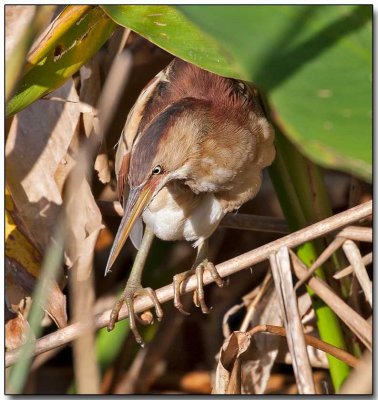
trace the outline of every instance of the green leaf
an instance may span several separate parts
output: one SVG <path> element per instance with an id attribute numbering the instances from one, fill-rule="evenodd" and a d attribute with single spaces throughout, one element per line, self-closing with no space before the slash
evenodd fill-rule
<path id="1" fill-rule="evenodd" d="M 162 5 L 152 6 L 123 6 L 101 6 L 105 11 L 115 22 L 136 32 L 158 46 L 182 59 L 200 66 L 204 69 L 226 76 L 232 76 L 236 74 L 247 79 L 248 75 L 241 66 L 225 47 L 215 39 L 205 33 L 174 7 Z"/>
<path id="2" fill-rule="evenodd" d="M 272 6 L 180 6 L 176 8 L 226 48 L 248 73 L 248 78 L 266 91 L 285 134 L 310 158 L 319 164 L 353 173 L 367 180 L 371 180 L 372 172 L 372 6 Z M 234 68 L 232 76 L 240 78 L 245 77 Z M 195 63 L 203 67 L 200 59 L 190 59 Z M 176 54 L 172 45 L 167 50 Z"/>
<path id="3" fill-rule="evenodd" d="M 10 116 L 18 112 L 49 92 L 60 86 L 80 68 L 90 57 L 98 51 L 114 30 L 116 26 L 112 20 L 108 18 L 100 7 L 84 6 L 68 6 L 64 10 L 51 25 L 50 29 L 29 56 L 27 60 L 27 64 L 15 94 L 6 105 L 6 116 Z"/>

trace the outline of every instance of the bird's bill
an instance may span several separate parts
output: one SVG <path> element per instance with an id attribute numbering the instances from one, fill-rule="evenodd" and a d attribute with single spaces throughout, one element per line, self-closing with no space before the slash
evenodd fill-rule
<path id="1" fill-rule="evenodd" d="M 105 271 L 105 276 L 109 272 L 116 259 L 119 254 L 131 231 L 134 224 L 145 208 L 148 204 L 152 197 L 153 191 L 151 187 L 146 186 L 144 187 L 130 190 L 128 199 L 125 210 L 112 247 Z"/>

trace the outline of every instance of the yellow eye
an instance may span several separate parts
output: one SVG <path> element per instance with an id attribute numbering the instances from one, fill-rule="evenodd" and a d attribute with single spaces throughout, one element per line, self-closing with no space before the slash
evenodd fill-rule
<path id="1" fill-rule="evenodd" d="M 158 175 L 162 173 L 162 167 L 159 165 L 157 165 L 152 171 L 152 175 Z"/>

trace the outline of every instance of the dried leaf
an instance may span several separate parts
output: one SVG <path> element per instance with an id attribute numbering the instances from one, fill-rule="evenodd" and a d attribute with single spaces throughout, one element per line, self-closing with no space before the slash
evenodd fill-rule
<path id="1" fill-rule="evenodd" d="M 5 346 L 7 351 L 17 348 L 24 344 L 27 338 L 30 331 L 30 327 L 28 322 L 21 312 L 19 311 L 16 313 L 10 313 L 10 314 L 5 325 Z"/>
<path id="2" fill-rule="evenodd" d="M 67 326 L 66 296 L 62 292 L 58 286 L 57 282 L 54 281 L 49 283 L 50 292 L 47 299 L 46 303 L 43 308 L 52 319 L 59 328 L 63 328 L 63 327 Z"/>
<path id="3" fill-rule="evenodd" d="M 240 376 L 241 370 L 240 357 L 248 348 L 250 344 L 250 335 L 242 332 L 233 332 L 225 341 L 221 348 L 219 361 L 217 367 L 215 377 L 215 381 L 212 394 L 236 394 L 241 392 L 240 383 Z"/>
<path id="4" fill-rule="evenodd" d="M 44 100 L 39 100 L 17 115 L 12 125 L 7 144 L 7 181 L 14 195 L 15 202 L 23 213 L 22 217 L 36 240 L 41 251 L 46 248 L 51 238 L 62 203 L 62 191 L 68 175 L 75 167 L 79 144 L 77 133 L 77 128 L 80 116 L 84 109 L 71 79 L 66 84 L 54 92 L 52 96 L 66 101 Z M 72 218 L 66 222 L 70 237 L 66 257 L 69 267 L 76 263 L 82 265 L 85 276 L 92 259 L 94 246 L 98 233 L 101 228 L 101 214 L 95 202 L 86 178 L 82 177 L 75 189 L 76 201 L 67 205 Z"/>
<path id="5" fill-rule="evenodd" d="M 278 336 L 272 335 L 254 335 L 250 348 L 247 355 L 248 359 L 244 361 L 242 373 L 242 393 L 250 393 L 260 394 L 264 393 L 270 377 L 271 370 L 278 354 L 281 340 Z M 251 321 L 252 326 L 265 324 L 282 325 L 282 317 L 277 311 L 279 307 L 278 299 L 273 286 L 267 290 L 266 294 L 257 305 Z"/>
<path id="6" fill-rule="evenodd" d="M 95 245 L 100 231 L 104 227 L 101 222 L 102 218 L 101 214 L 95 201 L 89 185 L 85 177 L 83 175 L 80 180 L 76 180 L 75 188 L 75 192 L 71 193 L 71 197 L 66 206 L 66 216 L 65 220 L 67 240 L 66 253 L 66 261 L 68 266 L 77 268 L 77 278 L 79 281 L 87 279 L 91 271 Z"/>
<path id="7" fill-rule="evenodd" d="M 6 145 L 6 180 L 15 202 L 26 225 L 33 236 L 41 252 L 45 249 L 50 241 L 52 232 L 56 222 L 59 209 L 62 203 L 61 191 L 56 182 L 54 176 L 59 165 L 64 158 L 74 135 L 79 119 L 80 113 L 76 103 L 79 99 L 71 79 L 66 84 L 54 92 L 56 96 L 72 101 L 67 103 L 55 101 L 39 100 L 21 112 L 14 118 Z"/>
<path id="8" fill-rule="evenodd" d="M 96 158 L 95 164 L 94 167 L 95 169 L 98 173 L 98 177 L 100 181 L 104 184 L 110 182 L 111 176 L 108 155 L 106 151 L 105 145 L 101 146 L 100 152 Z"/>
<path id="9" fill-rule="evenodd" d="M 17 210 L 13 202 L 10 194 L 6 191 L 6 234 L 5 251 L 6 255 L 5 264 L 6 296 L 6 302 L 9 310 L 16 312 L 20 312 L 20 305 L 26 297 L 30 297 L 32 295 L 36 281 L 40 273 L 42 256 L 30 239 L 30 235 L 18 215 Z M 59 328 L 67 325 L 66 304 L 66 300 L 61 290 L 56 282 L 50 282 L 48 298 L 46 304 L 42 306 L 46 312 L 50 315 Z"/>
<path id="10" fill-rule="evenodd" d="M 81 102 L 92 106 L 92 112 L 86 113 L 83 114 L 83 122 L 85 133 L 88 138 L 91 134 L 92 130 L 94 130 L 95 136 L 99 136 L 99 119 L 97 106 L 101 91 L 100 67 L 101 55 L 92 58 L 86 65 L 81 68 L 80 73 L 81 84 L 80 97 Z M 110 177 L 111 177 L 108 157 L 104 141 L 100 147 L 99 154 L 97 155 L 94 167 L 98 174 L 99 179 L 103 184 L 110 182 Z"/>
<path id="11" fill-rule="evenodd" d="M 83 120 L 84 130 L 87 137 L 89 137 L 94 126 L 94 119 L 98 120 L 97 109 L 97 104 L 101 91 L 100 66 L 100 57 L 101 56 L 97 55 L 87 62 L 80 70 L 80 101 L 92 107 L 92 112 L 90 112 L 83 114 Z"/>

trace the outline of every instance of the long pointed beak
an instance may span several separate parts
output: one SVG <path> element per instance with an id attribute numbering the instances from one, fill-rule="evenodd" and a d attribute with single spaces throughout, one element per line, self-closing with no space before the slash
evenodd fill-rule
<path id="1" fill-rule="evenodd" d="M 152 197 L 153 191 L 151 187 L 143 187 L 130 190 L 128 199 L 124 213 L 114 241 L 111 250 L 105 271 L 105 276 L 107 275 L 115 261 L 128 237 L 133 226 L 138 217 L 140 216 Z"/>

